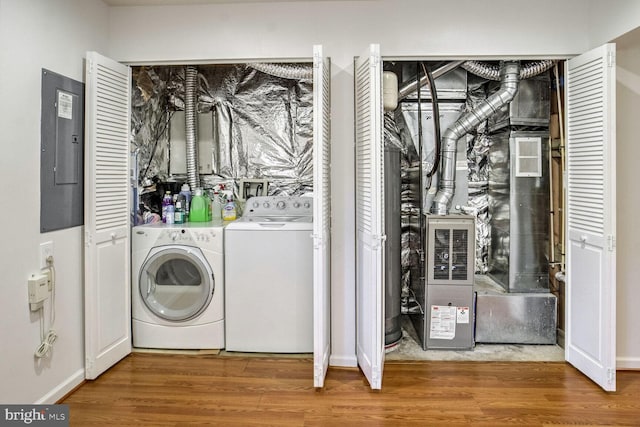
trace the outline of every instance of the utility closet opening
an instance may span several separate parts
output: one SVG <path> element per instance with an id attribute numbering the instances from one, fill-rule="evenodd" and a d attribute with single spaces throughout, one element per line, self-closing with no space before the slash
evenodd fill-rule
<path id="1" fill-rule="evenodd" d="M 225 193 L 237 202 L 238 216 L 242 214 L 246 199 L 253 196 L 297 196 L 313 192 L 313 68 L 311 63 L 256 63 L 140 66 L 132 67 L 132 144 L 134 175 L 137 179 L 134 191 L 135 225 L 159 221 L 163 196 L 168 190 L 175 196 L 186 183 L 192 192 L 199 188 L 212 200 Z M 191 102 L 186 101 L 191 93 Z"/>
<path id="2" fill-rule="evenodd" d="M 564 166 L 564 60 L 426 61 L 383 60 L 385 279 L 385 346 L 388 359 L 521 360 L 564 360 L 564 199 L 562 181 Z"/>

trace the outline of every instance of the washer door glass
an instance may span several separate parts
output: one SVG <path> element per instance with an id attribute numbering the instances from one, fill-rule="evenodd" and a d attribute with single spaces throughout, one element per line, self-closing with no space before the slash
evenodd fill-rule
<path id="1" fill-rule="evenodd" d="M 213 273 L 201 250 L 197 248 L 181 246 L 166 246 L 151 252 L 140 270 L 139 289 L 142 300 L 148 309 L 160 318 L 172 321 L 182 321 L 191 319 L 201 313 L 211 301 L 215 285 Z"/>

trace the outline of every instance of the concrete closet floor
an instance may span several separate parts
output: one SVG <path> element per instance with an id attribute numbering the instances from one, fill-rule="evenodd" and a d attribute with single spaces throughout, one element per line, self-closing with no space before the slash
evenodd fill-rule
<path id="1" fill-rule="evenodd" d="M 402 316 L 401 323 L 403 335 L 399 345 L 394 349 L 386 353 L 385 360 L 431 360 L 460 361 L 529 361 L 552 362 L 564 361 L 564 349 L 557 345 L 533 345 L 511 344 L 476 344 L 473 350 L 432 350 L 424 351 L 421 347 L 416 332 L 407 316 Z"/>

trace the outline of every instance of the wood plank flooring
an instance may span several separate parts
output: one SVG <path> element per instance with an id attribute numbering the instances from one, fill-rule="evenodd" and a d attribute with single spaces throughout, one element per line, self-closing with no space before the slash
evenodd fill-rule
<path id="1" fill-rule="evenodd" d="M 640 426 L 640 371 L 618 371 L 618 392 L 607 394 L 567 363 L 547 362 L 490 362 L 394 361 L 385 363 L 382 391 L 371 391 L 359 369 L 330 368 L 324 389 L 313 389 L 312 362 L 309 358 L 276 358 L 204 355 L 189 355 L 133 353 L 96 380 L 87 382 L 62 402 L 69 405 L 71 426 L 335 426 L 486 426 L 512 425 L 525 426 L 611 426 L 615 425 Z"/>

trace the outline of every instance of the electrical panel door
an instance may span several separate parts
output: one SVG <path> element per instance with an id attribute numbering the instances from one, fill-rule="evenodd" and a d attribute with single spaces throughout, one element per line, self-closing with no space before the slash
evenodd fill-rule
<path id="1" fill-rule="evenodd" d="M 46 232 L 83 225 L 84 212 L 83 208 L 84 182 L 83 178 L 84 138 L 84 84 L 42 68 L 41 109 L 41 156 L 40 189 L 41 199 L 40 232 Z"/>

